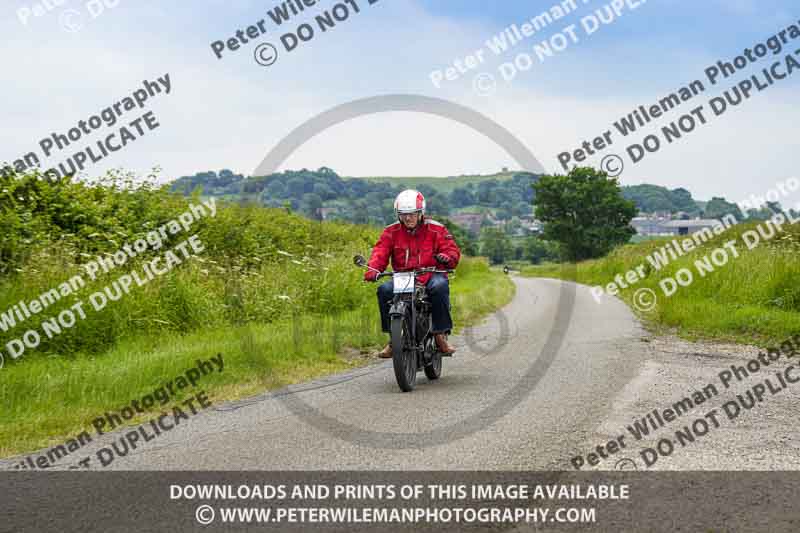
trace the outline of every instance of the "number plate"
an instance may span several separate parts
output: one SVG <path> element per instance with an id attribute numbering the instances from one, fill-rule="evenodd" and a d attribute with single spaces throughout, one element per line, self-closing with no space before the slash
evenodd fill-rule
<path id="1" fill-rule="evenodd" d="M 397 294 L 414 293 L 414 274 L 410 272 L 397 272 L 393 274 L 393 292 Z"/>

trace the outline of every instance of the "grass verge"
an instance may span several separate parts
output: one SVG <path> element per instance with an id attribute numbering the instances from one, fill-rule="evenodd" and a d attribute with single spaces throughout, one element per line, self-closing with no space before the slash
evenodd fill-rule
<path id="1" fill-rule="evenodd" d="M 562 269 L 561 265 L 549 264 L 524 268 L 521 275 L 533 277 L 564 278 L 591 286 L 607 286 L 616 276 L 642 265 L 646 275 L 644 279 L 621 290 L 619 296 L 636 310 L 633 300 L 637 290 L 645 288 L 655 291 L 658 303 L 651 312 L 636 312 L 656 332 L 670 331 L 690 340 L 702 339 L 753 344 L 763 346 L 775 345 L 800 332 L 800 229 L 799 224 L 788 225 L 769 240 L 762 237 L 760 244 L 751 250 L 745 245 L 743 234 L 759 233 L 755 223 L 736 225 L 692 251 L 656 270 L 646 258 L 673 239 L 667 238 L 622 246 L 604 258 L 578 263 L 575 269 Z M 713 271 L 701 274 L 697 263 L 730 240 L 735 242 L 737 257 L 730 251 L 728 262 L 715 267 Z M 666 296 L 659 283 L 666 278 L 673 278 L 680 269 L 688 269 L 693 274 L 693 282 L 687 286 L 679 286 L 674 294 Z"/>
<path id="2" fill-rule="evenodd" d="M 0 458 L 57 445 L 85 430 L 92 434 L 91 421 L 108 410 L 116 410 L 148 394 L 195 365 L 198 359 L 206 360 L 221 352 L 225 364 L 224 371 L 204 376 L 196 388 L 185 388 L 165 408 L 203 389 L 215 403 L 236 399 L 362 365 L 373 360 L 362 356 L 363 351 L 374 349 L 386 341 L 386 335 L 380 331 L 377 309 L 372 305 L 331 315 L 305 313 L 268 323 L 257 323 L 236 327 L 213 327 L 185 334 L 173 333 L 125 339 L 103 354 L 77 355 L 73 357 L 32 357 L 19 364 L 8 366 L 0 371 Z M 508 277 L 489 268 L 484 260 L 464 259 L 451 286 L 454 320 L 459 327 L 471 324 L 510 301 L 514 293 L 514 285 Z M 131 425 L 153 417 L 151 412 L 130 421 Z M 356 289 L 372 293 L 375 285 L 363 285 Z"/>

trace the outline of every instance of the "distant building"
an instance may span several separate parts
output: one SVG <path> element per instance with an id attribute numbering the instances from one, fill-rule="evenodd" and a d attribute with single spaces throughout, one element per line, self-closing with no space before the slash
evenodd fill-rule
<path id="1" fill-rule="evenodd" d="M 480 233 L 481 226 L 484 216 L 481 214 L 456 214 L 448 217 L 451 221 L 460 227 L 476 235 Z"/>
<path id="2" fill-rule="evenodd" d="M 670 235 L 675 234 L 673 230 L 664 226 L 672 220 L 668 217 L 650 216 L 646 215 L 644 216 L 639 216 L 632 219 L 630 224 L 636 231 L 638 235 L 645 236 L 649 236 Z"/>
<path id="3" fill-rule="evenodd" d="M 520 220 L 522 227 L 527 234 L 538 234 L 542 232 L 542 223 L 536 219 L 521 217 Z"/>
<path id="4" fill-rule="evenodd" d="M 701 231 L 707 228 L 711 229 L 724 224 L 718 220 L 714 219 L 696 219 L 692 220 L 673 220 L 666 223 L 664 227 L 671 231 L 672 234 L 679 235 L 690 235 Z M 733 223 L 736 223 L 734 218 Z"/>
<path id="5" fill-rule="evenodd" d="M 316 209 L 316 212 L 320 220 L 327 220 L 332 213 L 336 213 L 338 209 L 335 207 L 324 207 Z"/>

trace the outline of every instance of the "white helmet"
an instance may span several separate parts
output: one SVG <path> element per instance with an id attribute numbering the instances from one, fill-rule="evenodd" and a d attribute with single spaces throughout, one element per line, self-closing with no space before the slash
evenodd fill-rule
<path id="1" fill-rule="evenodd" d="M 426 202 L 424 196 L 418 191 L 412 189 L 408 189 L 401 192 L 396 198 L 394 204 L 395 215 L 398 219 L 400 214 L 417 213 L 425 214 Z"/>

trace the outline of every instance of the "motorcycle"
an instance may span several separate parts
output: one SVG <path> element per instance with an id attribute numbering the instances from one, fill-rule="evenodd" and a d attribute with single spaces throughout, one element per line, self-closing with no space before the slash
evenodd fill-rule
<path id="1" fill-rule="evenodd" d="M 395 376 L 400 389 L 404 392 L 411 392 L 415 387 L 417 373 L 422 369 L 429 380 L 439 379 L 442 371 L 442 353 L 438 350 L 432 331 L 432 306 L 427 296 L 426 287 L 415 282 L 418 276 L 425 273 L 441 273 L 452 274 L 455 270 L 445 270 L 434 267 L 427 267 L 411 271 L 379 273 L 376 281 L 386 277 L 392 277 L 394 296 L 389 310 L 392 357 Z M 360 267 L 365 267 L 367 263 L 363 256 L 356 255 L 353 262 Z"/>

